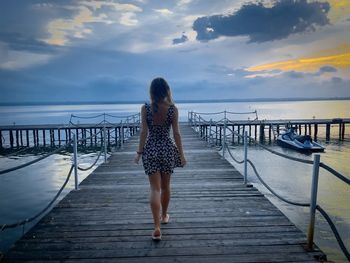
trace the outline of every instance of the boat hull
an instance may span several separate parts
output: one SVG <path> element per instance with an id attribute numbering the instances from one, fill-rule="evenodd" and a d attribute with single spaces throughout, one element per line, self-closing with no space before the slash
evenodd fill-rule
<path id="1" fill-rule="evenodd" d="M 300 145 L 296 142 L 292 141 L 287 141 L 280 138 L 277 138 L 277 144 L 283 147 L 293 149 L 297 151 L 305 153 L 318 152 L 324 152 L 325 148 L 321 146 L 317 145 L 314 145 L 314 142 L 313 145 L 310 147 L 304 147 Z"/>

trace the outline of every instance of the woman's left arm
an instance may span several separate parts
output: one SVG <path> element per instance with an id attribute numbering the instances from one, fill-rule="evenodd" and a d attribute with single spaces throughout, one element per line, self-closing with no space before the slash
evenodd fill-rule
<path id="1" fill-rule="evenodd" d="M 135 157 L 134 162 L 138 164 L 140 159 L 143 152 L 144 147 L 148 133 L 148 129 L 146 117 L 146 111 L 145 106 L 144 104 L 141 108 L 141 126 L 139 143 L 139 147 L 137 151 L 137 153 Z"/>

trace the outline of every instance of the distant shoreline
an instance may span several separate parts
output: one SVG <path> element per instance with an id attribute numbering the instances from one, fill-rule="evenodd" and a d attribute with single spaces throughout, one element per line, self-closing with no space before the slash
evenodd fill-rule
<path id="1" fill-rule="evenodd" d="M 176 103 L 217 103 L 238 102 L 286 102 L 291 101 L 289 102 L 302 101 L 339 101 L 350 100 L 350 96 L 345 98 L 267 98 L 245 99 L 217 99 L 195 100 L 176 100 Z M 0 106 L 39 106 L 62 105 L 100 105 L 107 104 L 105 105 L 112 104 L 141 104 L 146 101 L 88 101 L 82 102 L 70 101 L 65 102 L 18 102 L 0 103 Z"/>

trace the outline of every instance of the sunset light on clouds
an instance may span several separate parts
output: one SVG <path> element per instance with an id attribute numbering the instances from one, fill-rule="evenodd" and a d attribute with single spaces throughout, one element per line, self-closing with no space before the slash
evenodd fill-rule
<path id="1" fill-rule="evenodd" d="M 312 54 L 308 57 L 282 61 L 266 64 L 255 66 L 248 68 L 249 71 L 279 70 L 284 71 L 289 71 L 296 70 L 294 71 L 313 72 L 317 72 L 321 67 L 326 66 L 332 66 L 338 69 L 350 69 L 350 44 L 348 44 L 336 48 L 336 49 L 317 52 L 317 54 L 313 55 Z"/>
<path id="2" fill-rule="evenodd" d="M 233 0 L 188 0 L 168 1 L 133 0 L 107 1 L 79 0 L 49 1 L 32 0 L 24 1 L 1 1 L 0 16 L 0 84 L 1 102 L 84 101 L 125 101 L 142 100 L 146 97 L 149 81 L 156 76 L 162 76 L 169 80 L 174 92 L 175 99 L 250 99 L 270 97 L 277 98 L 293 97 L 289 90 L 295 89 L 300 97 L 350 97 L 350 0 L 273 0 L 255 1 Z"/>

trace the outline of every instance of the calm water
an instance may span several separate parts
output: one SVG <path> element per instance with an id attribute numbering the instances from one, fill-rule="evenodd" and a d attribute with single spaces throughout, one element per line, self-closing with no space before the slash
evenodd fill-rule
<path id="1" fill-rule="evenodd" d="M 30 217 L 47 205 L 55 195 L 65 180 L 71 163 L 70 153 L 54 155 L 28 168 L 0 176 L 0 223 L 10 223 Z M 187 121 L 187 111 L 210 112 L 225 110 L 239 112 L 257 110 L 259 119 L 286 119 L 317 118 L 350 118 L 350 101 L 312 101 L 308 102 L 269 102 L 219 103 L 198 103 L 178 104 L 180 112 L 180 121 Z M 60 124 L 67 124 L 71 113 L 82 116 L 90 116 L 104 112 L 112 114 L 125 116 L 139 112 L 141 104 L 117 104 L 115 105 L 61 105 L 39 106 L 12 106 L 0 107 L 0 125 L 43 124 L 49 123 Z M 249 149 L 249 158 L 255 163 L 263 178 L 283 196 L 296 201 L 307 202 L 310 196 L 311 166 L 293 162 L 271 154 L 252 145 Z M 348 248 L 350 247 L 350 188 L 326 172 L 321 171 L 319 186 L 319 204 L 329 213 L 336 224 Z M 335 138 L 327 145 L 326 152 L 321 154 L 321 160 L 343 174 L 349 177 L 350 169 L 348 163 L 350 159 L 350 127 L 346 127 L 346 142 L 338 142 Z M 250 170 L 248 180 L 255 185 L 297 225 L 305 234 L 308 220 L 308 209 L 294 207 L 278 201 L 261 186 Z M 316 242 L 327 254 L 330 259 L 337 262 L 346 262 L 339 249 L 327 225 L 322 218 L 318 215 L 316 230 Z M 23 229 L 21 227 L 0 232 L 0 251 L 6 251 L 13 242 L 21 236 Z M 24 156 L 0 157 L 0 170 L 5 169 L 39 157 L 37 156 Z M 90 164 L 96 157 L 95 153 L 86 154 L 80 153 L 79 159 L 82 166 Z M 273 149 L 306 159 L 312 159 L 312 156 L 305 155 L 270 144 Z M 255 119 L 253 115 L 230 115 L 230 119 Z M 74 188 L 74 180 L 70 180 L 68 187 L 64 191 L 60 199 Z M 234 153 L 239 159 L 244 151 L 238 146 L 232 149 Z M 81 182 L 90 172 L 79 172 Z M 28 230 L 33 224 L 25 225 L 24 231 Z M 214 115 L 207 117 L 215 119 L 220 117 Z M 333 128 L 332 132 L 335 136 L 338 130 Z M 234 164 L 241 172 L 243 167 Z M 321 143 L 326 143 L 320 137 Z M 98 122 L 97 119 L 90 122 Z"/>

